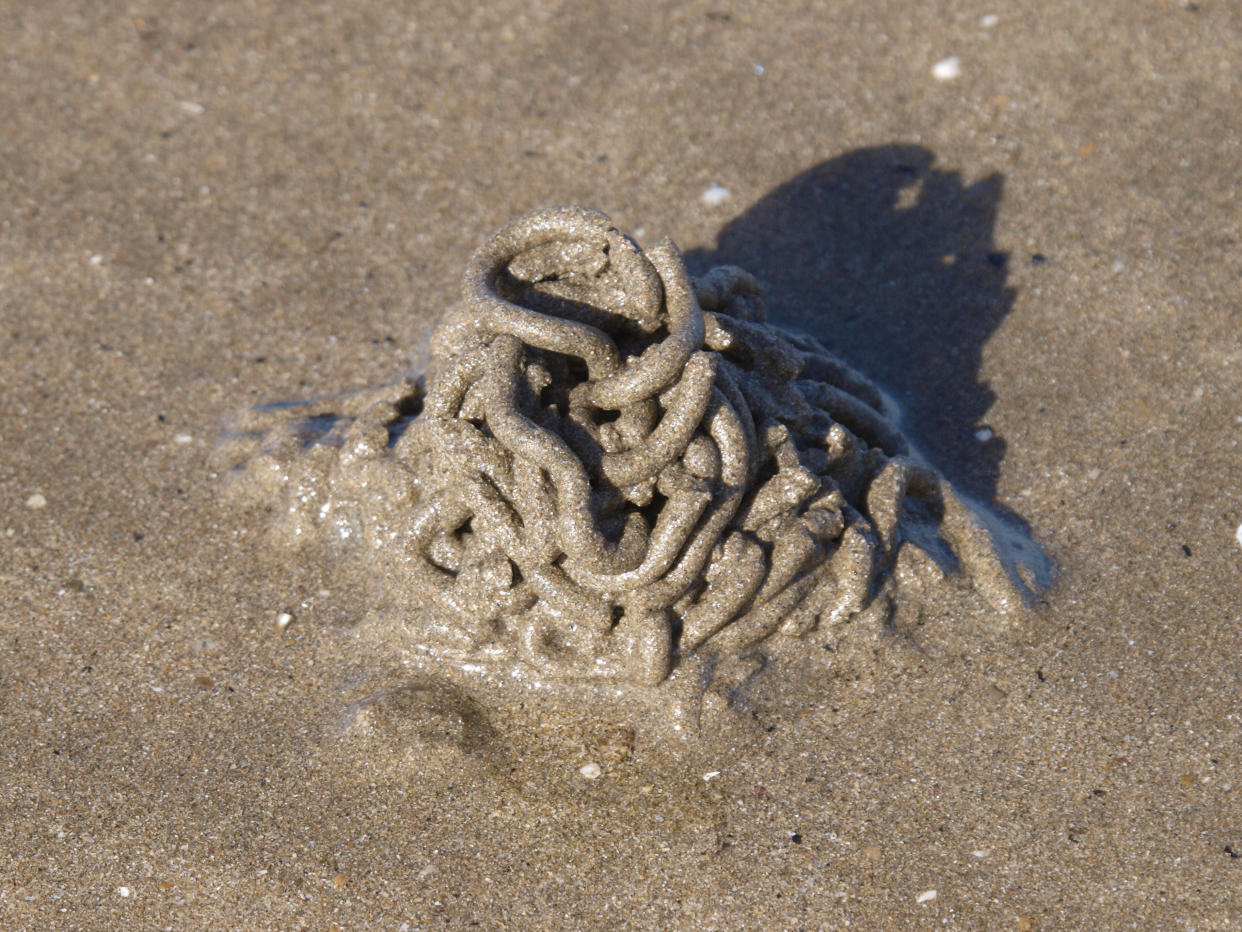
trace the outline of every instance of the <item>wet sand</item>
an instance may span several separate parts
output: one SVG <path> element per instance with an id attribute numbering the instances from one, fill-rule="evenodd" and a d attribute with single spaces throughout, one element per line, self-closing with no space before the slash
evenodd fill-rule
<path id="1" fill-rule="evenodd" d="M 1231 928 L 1242 914 L 1239 671 L 1242 642 L 1242 409 L 1239 14 L 1230 4 L 1153 2 L 1007 7 L 882 2 L 824 7 L 493 5 L 459 16 L 366 2 L 349 6 L 48 4 L 0 13 L 0 399 L 0 920 L 7 928 L 1009 928 Z M 957 487 L 1026 528 L 1058 566 L 1044 606 L 1017 632 L 980 625 L 966 595 L 899 615 L 894 628 L 857 624 L 829 650 L 779 656 L 732 706 L 683 721 L 665 695 L 409 669 L 369 622 L 368 580 L 331 562 L 292 559 L 265 546 L 269 515 L 226 502 L 212 456 L 226 420 L 248 406 L 387 384 L 427 363 L 427 336 L 457 298 L 467 256 L 492 231 L 530 208 L 574 202 L 600 208 L 647 245 L 671 235 L 696 273 L 723 262 L 744 265 L 767 285 L 772 318 L 810 332 L 886 389 L 903 409 L 902 428 Z"/>

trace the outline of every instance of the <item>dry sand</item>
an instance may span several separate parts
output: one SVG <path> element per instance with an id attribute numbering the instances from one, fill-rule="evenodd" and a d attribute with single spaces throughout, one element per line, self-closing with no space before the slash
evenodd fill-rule
<path id="1" fill-rule="evenodd" d="M 213 928 L 1232 928 L 1242 921 L 1242 545 L 1242 297 L 1240 12 L 1229 1 L 984 4 L 875 2 L 840 4 L 490 4 L 462 14 L 390 4 L 6 4 L 0 11 L 0 922 L 12 929 Z M 1059 567 L 1045 607 L 1023 632 L 999 636 L 955 621 L 951 604 L 887 632 L 858 625 L 834 652 L 781 660 L 735 708 L 679 732 L 659 697 L 410 674 L 366 629 L 365 585 L 335 568 L 264 553 L 265 516 L 225 505 L 210 460 L 223 420 L 245 406 L 385 383 L 426 363 L 428 332 L 455 299 L 469 251 L 500 224 L 533 207 L 569 203 L 595 205 L 648 244 L 670 234 L 700 271 L 716 261 L 742 263 L 768 283 L 773 317 L 809 330 L 889 390 L 905 409 L 904 427 L 957 486 L 1023 522 Z"/>

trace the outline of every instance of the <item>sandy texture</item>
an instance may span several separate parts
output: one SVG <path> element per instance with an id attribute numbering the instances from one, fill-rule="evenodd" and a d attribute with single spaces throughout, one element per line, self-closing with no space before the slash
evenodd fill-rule
<path id="1" fill-rule="evenodd" d="M 1238 6 L 1220 1 L 984 4 L 595 5 L 494 3 L 461 14 L 365 1 L 352 4 L 9 4 L 0 11 L 0 916 L 5 928 L 896 928 L 1230 928 L 1242 913 L 1239 670 L 1242 642 L 1242 407 L 1241 46 Z M 458 298 L 461 265 L 487 233 L 534 206 L 595 205 L 647 246 L 671 235 L 697 275 L 716 264 L 744 265 L 767 285 L 772 318 L 807 330 L 897 399 L 907 434 L 954 485 L 1022 523 L 1059 566 L 1047 604 L 1027 629 L 1009 635 L 962 623 L 951 600 L 773 665 L 703 721 L 666 721 L 666 706 L 602 688 L 450 679 L 402 667 L 387 641 L 367 637 L 365 580 L 318 560 L 292 560 L 263 543 L 270 516 L 225 505 L 211 455 L 226 419 L 251 405 L 387 384 L 427 364 L 429 332 Z"/>

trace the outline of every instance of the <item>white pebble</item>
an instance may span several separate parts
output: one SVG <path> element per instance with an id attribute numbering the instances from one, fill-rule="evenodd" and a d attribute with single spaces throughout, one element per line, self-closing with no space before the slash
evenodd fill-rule
<path id="1" fill-rule="evenodd" d="M 175 436 L 174 439 L 177 444 L 186 444 L 191 443 L 193 439 L 191 435 L 183 433 Z"/>
<path id="2" fill-rule="evenodd" d="M 764 65 L 756 63 L 753 67 L 754 72 L 756 76 L 760 76 L 764 74 L 765 70 Z"/>
<path id="3" fill-rule="evenodd" d="M 1242 546 L 1242 524 L 1240 524 L 1236 532 L 1235 536 L 1240 546 Z"/>
<path id="4" fill-rule="evenodd" d="M 705 782 L 709 782 L 714 779 L 721 775 L 721 771 L 711 771 L 703 774 L 703 779 Z"/>
<path id="5" fill-rule="evenodd" d="M 932 68 L 932 74 L 935 79 L 941 81 L 948 81 L 957 78 L 960 74 L 960 60 L 956 57 L 948 57 L 936 63 Z"/>
<path id="6" fill-rule="evenodd" d="M 594 780 L 600 777 L 602 773 L 602 768 L 598 763 L 590 762 L 579 768 L 579 774 L 587 780 Z"/>
<path id="7" fill-rule="evenodd" d="M 92 254 L 89 259 L 89 264 L 93 266 L 98 266 L 102 264 L 103 259 L 102 255 L 98 254 Z"/>
<path id="8" fill-rule="evenodd" d="M 995 436 L 993 430 L 986 427 L 975 430 L 974 435 L 977 440 L 982 443 L 985 443 L 991 440 Z"/>
<path id="9" fill-rule="evenodd" d="M 995 26 L 999 23 L 999 16 L 996 14 L 985 14 L 979 19 L 980 25 L 984 28 L 991 28 Z"/>
<path id="10" fill-rule="evenodd" d="M 713 182 L 702 194 L 700 199 L 704 205 L 711 206 L 717 206 L 729 199 L 731 195 L 727 188 Z"/>
<path id="11" fill-rule="evenodd" d="M 916 903 L 921 904 L 933 901 L 937 898 L 937 891 L 934 889 L 929 889 L 919 894 L 916 898 Z"/>
<path id="12" fill-rule="evenodd" d="M 181 109 L 187 113 L 196 116 L 200 115 L 205 112 L 205 108 L 202 104 L 192 101 L 184 100 L 179 102 Z"/>
<path id="13" fill-rule="evenodd" d="M 284 631 L 294 620 L 294 615 L 288 612 L 282 612 L 277 615 L 275 622 L 276 631 Z"/>
<path id="14" fill-rule="evenodd" d="M 116 891 L 121 897 L 126 898 L 131 895 L 131 889 L 126 886 L 119 886 Z"/>
<path id="15" fill-rule="evenodd" d="M 26 507 L 33 509 L 41 509 L 47 506 L 48 502 L 45 496 L 40 493 L 34 493 L 25 502 Z"/>

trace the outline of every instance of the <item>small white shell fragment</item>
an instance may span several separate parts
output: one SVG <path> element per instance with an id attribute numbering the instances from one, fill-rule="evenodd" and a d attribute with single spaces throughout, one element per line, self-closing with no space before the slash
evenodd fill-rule
<path id="1" fill-rule="evenodd" d="M 191 443 L 193 439 L 192 435 L 185 433 L 175 435 L 174 439 L 177 444 L 187 444 Z"/>
<path id="2" fill-rule="evenodd" d="M 89 264 L 93 266 L 98 266 L 102 264 L 103 259 L 102 255 L 98 254 L 92 254 L 89 259 Z"/>
<path id="3" fill-rule="evenodd" d="M 282 612 L 277 615 L 275 622 L 275 627 L 278 632 L 283 632 L 294 620 L 294 615 L 288 612 Z"/>
<path id="4" fill-rule="evenodd" d="M 961 73 L 960 61 L 958 57 L 954 56 L 942 59 L 933 66 L 931 71 L 932 75 L 936 80 L 943 81 L 948 81 L 957 78 Z"/>
<path id="5" fill-rule="evenodd" d="M 33 509 L 41 509 L 47 506 L 48 502 L 45 496 L 40 493 L 34 493 L 26 499 L 25 503 L 26 507 Z"/>
<path id="6" fill-rule="evenodd" d="M 999 22 L 999 15 L 992 13 L 980 16 L 979 23 L 983 28 L 988 29 L 995 27 Z"/>
<path id="7" fill-rule="evenodd" d="M 130 896 L 132 891 L 129 887 L 125 886 L 118 886 L 116 890 L 117 894 L 123 898 L 126 898 Z"/>
<path id="8" fill-rule="evenodd" d="M 708 206 L 717 206 L 728 200 L 732 196 L 728 189 L 718 184 L 713 183 L 701 194 L 700 199 L 702 203 Z"/>
<path id="9" fill-rule="evenodd" d="M 703 775 L 703 779 L 705 782 L 709 782 L 714 779 L 721 775 L 721 771 L 716 770 L 708 772 Z"/>
<path id="10" fill-rule="evenodd" d="M 594 780 L 600 777 L 602 773 L 602 768 L 598 763 L 590 762 L 579 768 L 579 774 L 584 778 L 588 780 Z"/>
<path id="11" fill-rule="evenodd" d="M 205 107 L 201 104 L 193 101 L 185 100 L 178 102 L 181 109 L 188 114 L 196 116 L 200 115 L 205 112 Z"/>
<path id="12" fill-rule="evenodd" d="M 1240 546 L 1242 546 L 1242 524 L 1240 524 L 1235 534 L 1235 537 Z"/>
<path id="13" fill-rule="evenodd" d="M 916 898 L 916 903 L 921 904 L 933 901 L 937 898 L 937 891 L 934 889 L 929 889 L 919 894 Z"/>

